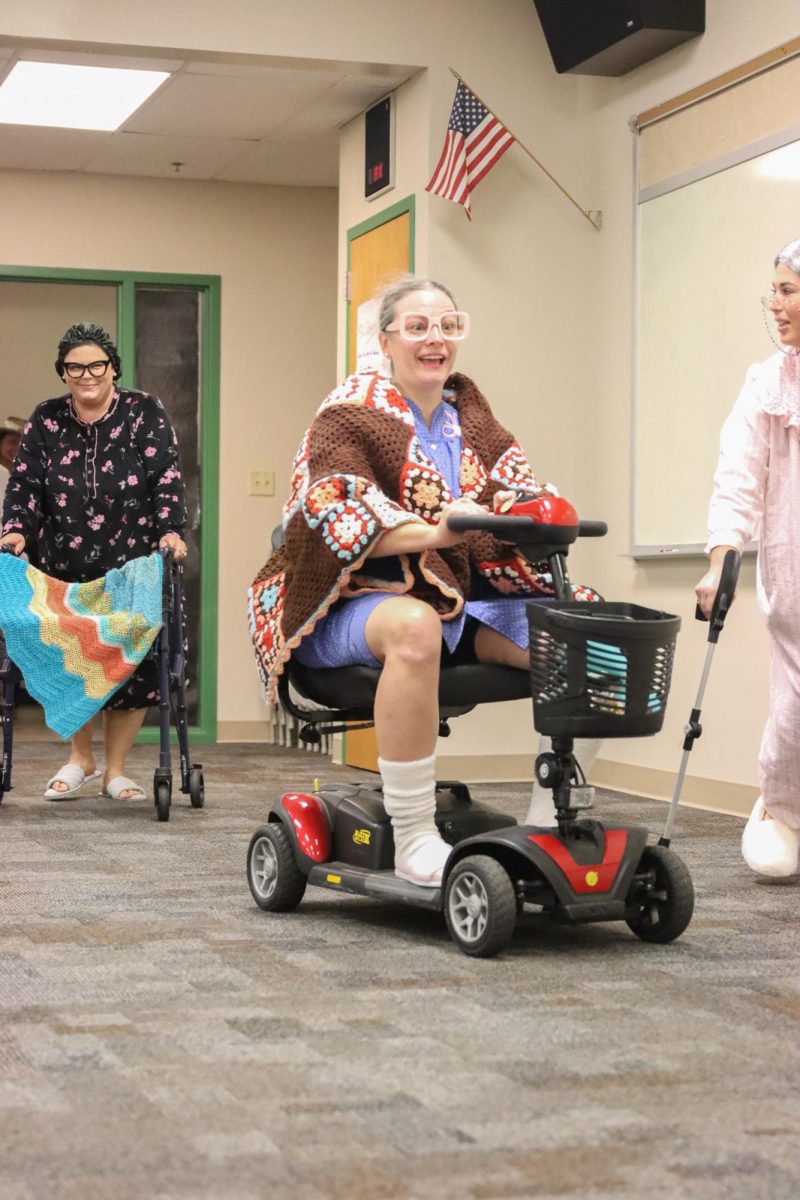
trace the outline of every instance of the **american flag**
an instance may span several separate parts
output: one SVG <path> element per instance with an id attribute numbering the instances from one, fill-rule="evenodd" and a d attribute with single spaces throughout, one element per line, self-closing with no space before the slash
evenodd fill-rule
<path id="1" fill-rule="evenodd" d="M 470 193 L 514 142 L 515 138 L 502 124 L 471 92 L 463 82 L 459 81 L 450 117 L 442 154 L 432 177 L 425 190 L 463 205 L 467 216 L 471 220 Z"/>

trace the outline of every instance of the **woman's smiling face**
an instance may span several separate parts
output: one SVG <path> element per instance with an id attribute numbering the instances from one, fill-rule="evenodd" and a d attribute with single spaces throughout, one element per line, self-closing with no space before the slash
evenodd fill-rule
<path id="1" fill-rule="evenodd" d="M 427 317 L 431 323 L 426 336 L 420 341 L 407 340 L 400 330 L 382 331 L 380 335 L 381 348 L 392 363 L 394 382 L 403 393 L 413 399 L 434 397 L 439 399 L 446 379 L 452 372 L 457 354 L 457 344 L 444 339 L 438 322 L 444 315 L 455 311 L 455 307 L 448 294 L 437 289 L 421 289 L 406 294 L 397 302 L 390 324 L 395 325 L 404 314 L 414 313 Z"/>
<path id="2" fill-rule="evenodd" d="M 87 343 L 72 348 L 66 355 L 64 361 L 64 381 L 74 401 L 93 409 L 109 404 L 115 389 L 115 383 L 113 366 L 106 351 L 94 343 Z M 85 369 L 77 378 L 71 378 L 67 368 L 71 364 L 79 365 Z M 87 368 L 89 364 L 97 364 L 95 371 L 103 370 L 101 376 L 93 375 Z M 104 369 L 99 364 L 106 363 Z"/>

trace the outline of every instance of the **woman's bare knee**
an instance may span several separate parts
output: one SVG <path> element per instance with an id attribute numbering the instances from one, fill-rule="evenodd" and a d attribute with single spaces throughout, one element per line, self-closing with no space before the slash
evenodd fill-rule
<path id="1" fill-rule="evenodd" d="M 374 610 L 367 622 L 365 633 L 368 644 L 374 653 L 385 660 L 389 658 L 405 661 L 411 666 L 421 667 L 426 664 L 438 663 L 441 652 L 441 621 L 435 611 L 426 603 L 405 597 L 398 597 L 384 603 Z"/>

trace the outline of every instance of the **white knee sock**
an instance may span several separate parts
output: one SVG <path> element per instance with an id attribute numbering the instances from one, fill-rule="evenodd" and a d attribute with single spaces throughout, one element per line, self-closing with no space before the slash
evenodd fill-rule
<path id="1" fill-rule="evenodd" d="M 395 847 L 395 873 L 402 878 L 421 885 L 436 886 L 441 882 L 443 868 L 451 848 L 441 839 L 434 820 L 435 806 L 435 755 L 424 759 L 407 762 L 388 761 L 379 757 L 378 766 L 382 777 L 384 806 L 392 822 Z"/>
<path id="2" fill-rule="evenodd" d="M 544 788 L 539 784 L 538 780 L 534 780 L 532 795 L 525 823 L 529 825 L 551 826 L 556 822 L 553 790 Z M 575 739 L 573 752 L 588 781 L 589 773 L 599 751 L 602 741 L 593 739 Z M 551 738 L 540 736 L 539 743 L 539 754 L 552 751 Z"/>

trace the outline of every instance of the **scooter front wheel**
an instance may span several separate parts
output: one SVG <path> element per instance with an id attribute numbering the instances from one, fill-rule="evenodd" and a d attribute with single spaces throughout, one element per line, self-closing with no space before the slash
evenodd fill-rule
<path id="1" fill-rule="evenodd" d="M 514 931 L 517 913 L 516 897 L 511 879 L 500 863 L 486 855 L 473 855 L 458 862 L 449 875 L 446 887 L 444 909 L 448 931 L 454 941 L 465 954 L 477 957 L 490 957 L 500 952 L 510 941 Z"/>
<path id="2" fill-rule="evenodd" d="M 631 931 L 642 940 L 653 943 L 667 943 L 677 938 L 687 927 L 692 917 L 694 904 L 694 889 L 688 868 L 674 852 L 662 846 L 646 846 L 635 873 L 627 901 L 628 914 L 626 922 Z"/>
<path id="3" fill-rule="evenodd" d="M 272 823 L 258 829 L 251 839 L 247 856 L 247 878 L 252 895 L 259 907 L 266 911 L 291 911 L 300 904 L 306 889 L 306 878 L 296 864 L 290 838 L 283 826 L 277 823 Z"/>

